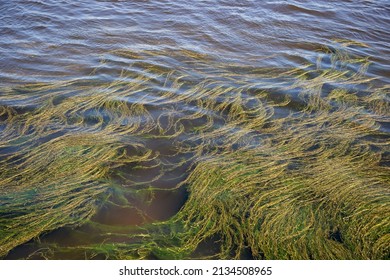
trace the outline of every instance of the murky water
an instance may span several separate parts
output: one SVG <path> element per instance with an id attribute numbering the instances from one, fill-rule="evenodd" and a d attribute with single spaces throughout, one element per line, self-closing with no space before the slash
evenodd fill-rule
<path id="1" fill-rule="evenodd" d="M 14 108 L 19 112 L 32 110 L 41 106 L 40 96 L 45 96 L 50 90 L 32 90 L 30 95 L 23 91 L 15 98 L 5 94 L 9 89 L 35 83 L 51 84 L 78 81 L 64 88 L 68 91 L 66 97 L 79 95 L 81 87 L 102 92 L 105 84 L 117 81 L 136 80 L 135 74 L 149 76 L 148 90 L 129 96 L 113 96 L 130 104 L 143 102 L 152 117 L 156 119 L 168 110 L 176 111 L 182 105 L 182 113 L 198 110 L 199 104 L 177 103 L 172 105 L 157 93 L 165 90 L 178 96 L 188 94 L 189 85 L 213 79 L 229 87 L 237 87 L 250 83 L 257 84 L 265 78 L 255 76 L 257 72 L 284 71 L 310 64 L 316 65 L 321 56 L 323 66 L 331 61 L 324 49 L 337 48 L 337 40 L 360 42 L 345 48 L 355 56 L 369 57 L 370 63 L 365 74 L 367 78 L 376 78 L 371 82 L 379 88 L 390 84 L 390 4 L 388 0 L 368 1 L 359 0 L 353 1 L 210 1 L 156 0 L 116 1 L 27 1 L 0 1 L 0 104 Z M 137 134 L 133 139 L 124 139 L 123 143 L 142 142 L 143 146 L 158 155 L 158 161 L 150 160 L 142 164 L 144 168 L 134 169 L 130 163 L 120 167 L 110 177 L 111 191 L 109 197 L 99 199 L 97 212 L 90 218 L 91 222 L 77 227 L 62 227 L 46 233 L 26 244 L 18 246 L 8 254 L 8 258 L 24 258 L 35 252 L 34 257 L 40 258 L 39 251 L 55 244 L 59 246 L 80 246 L 108 242 L 133 242 L 127 237 L 110 237 L 111 232 L 124 233 L 156 221 L 164 221 L 175 215 L 188 199 L 187 189 L 179 184 L 187 177 L 192 163 L 193 151 L 177 154 L 171 138 L 153 139 L 156 132 L 150 129 L 147 138 Z M 300 105 L 296 90 L 282 92 L 292 97 L 288 108 L 275 108 L 274 118 L 286 117 L 290 111 L 299 111 Z M 267 90 L 272 93 L 269 99 L 275 102 L 280 101 L 280 87 L 275 84 L 286 81 L 277 78 L 274 84 L 271 79 L 257 89 L 254 85 L 251 90 Z M 207 121 L 205 117 L 182 122 L 184 142 L 193 127 L 202 125 Z M 83 258 L 83 254 L 66 251 L 57 254 L 51 247 L 52 258 Z M 185 85 L 176 88 L 166 73 L 185 75 Z M 85 114 L 85 122 L 92 126 L 97 122 L 94 110 Z M 224 118 L 216 116 L 212 125 L 216 127 L 224 125 Z M 162 126 L 168 127 L 170 119 L 159 118 Z M 143 153 L 130 146 L 128 154 Z M 388 124 L 384 122 L 380 130 L 389 132 Z M 11 150 L 2 150 L 0 145 L 0 153 L 9 154 Z M 196 140 L 191 139 L 188 145 L 196 145 Z M 174 133 L 180 128 L 176 127 L 166 134 Z M 204 113 L 214 117 L 214 111 Z M 50 139 L 56 139 L 56 135 L 46 136 Z M 211 249 L 206 245 L 205 254 Z M 238 133 L 232 129 L 226 133 Z M 179 119 L 180 111 L 174 118 Z"/>

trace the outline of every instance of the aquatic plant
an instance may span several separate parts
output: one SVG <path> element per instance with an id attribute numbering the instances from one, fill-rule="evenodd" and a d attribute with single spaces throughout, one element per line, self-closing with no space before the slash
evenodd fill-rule
<path id="1" fill-rule="evenodd" d="M 373 84 L 375 78 L 364 75 L 370 60 L 351 53 L 353 47 L 368 47 L 354 42 L 339 41 L 333 48 L 323 46 L 314 62 L 295 69 L 267 69 L 221 62 L 207 56 L 188 51 L 169 52 L 157 51 L 134 52 L 127 50 L 113 51 L 103 62 L 108 64 L 117 57 L 129 61 L 129 67 L 120 73 L 117 80 L 108 82 L 74 81 L 49 85 L 35 84 L 7 90 L 1 99 L 0 180 L 0 255 L 5 256 L 12 248 L 44 233 L 64 226 L 86 224 L 101 232 L 103 242 L 64 247 L 54 244 L 41 244 L 49 250 L 31 256 L 58 258 L 64 256 L 119 258 L 213 258 L 236 259 L 246 257 L 272 259 L 388 259 L 390 246 L 390 209 L 388 132 L 383 128 L 389 120 L 389 86 Z M 186 166 L 188 176 L 168 191 L 186 188 L 189 194 L 187 201 L 177 214 L 166 221 L 145 222 L 141 227 L 108 227 L 89 220 L 104 203 L 130 205 L 129 194 L 148 200 L 156 189 L 151 185 L 176 169 Z M 139 168 L 159 169 L 151 180 L 137 182 L 132 174 Z M 168 139 L 171 144 L 169 155 L 163 156 L 150 142 Z M 178 68 L 173 71 L 163 63 L 166 57 L 174 60 Z M 202 245 L 211 243 L 211 251 L 202 250 Z"/>

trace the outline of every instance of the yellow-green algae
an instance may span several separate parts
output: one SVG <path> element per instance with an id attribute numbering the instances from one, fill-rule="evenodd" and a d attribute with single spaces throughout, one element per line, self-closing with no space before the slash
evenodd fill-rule
<path id="1" fill-rule="evenodd" d="M 241 258 L 248 253 L 256 259 L 388 259 L 390 252 L 389 134 L 381 127 L 389 122 L 389 86 L 378 86 L 373 78 L 365 74 L 370 60 L 348 53 L 351 47 L 367 47 L 354 42 L 339 41 L 336 48 L 325 47 L 318 51 L 317 62 L 294 69 L 265 69 L 217 62 L 207 56 L 188 51 L 140 51 L 118 50 L 109 55 L 129 60 L 131 66 L 114 82 L 73 81 L 60 83 L 27 85 L 16 89 L 4 89 L 0 109 L 0 199 L 0 255 L 5 256 L 13 248 L 56 228 L 87 223 L 100 228 L 107 238 L 101 244 L 64 247 L 46 244 L 47 250 L 41 256 L 57 258 L 56 252 L 93 258 L 99 255 L 110 259 L 143 258 Z M 190 164 L 187 177 L 172 190 L 184 187 L 188 189 L 189 197 L 182 209 L 168 221 L 147 224 L 142 227 L 129 229 L 96 225 L 89 220 L 101 203 L 111 196 L 117 196 L 117 203 L 125 205 L 129 203 L 120 190 L 153 196 L 153 189 L 148 184 L 186 163 Z M 159 153 L 145 145 L 148 139 L 171 139 L 172 157 L 181 158 L 175 161 L 162 160 Z M 136 168 L 160 168 L 161 174 L 141 184 L 122 174 L 124 169 L 130 175 Z M 174 71 L 158 62 L 161 57 L 176 59 L 180 66 Z M 212 252 L 201 251 L 202 243 L 212 243 Z M 120 187 L 111 179 L 116 176 L 123 178 Z M 30 106 L 13 105 L 15 101 Z"/>

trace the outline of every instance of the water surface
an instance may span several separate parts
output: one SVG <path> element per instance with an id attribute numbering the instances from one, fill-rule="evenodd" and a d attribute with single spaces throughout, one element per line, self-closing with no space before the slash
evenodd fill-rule
<path id="1" fill-rule="evenodd" d="M 390 6 L 387 0 L 369 1 L 221 1 L 146 0 L 126 1 L 34 1 L 16 0 L 0 2 L 0 105 L 12 107 L 19 112 L 29 112 L 41 106 L 45 101 L 39 98 L 50 93 L 50 89 L 22 90 L 9 94 L 10 90 L 32 84 L 55 84 L 54 93 L 67 91 L 61 98 L 83 95 L 83 88 L 103 94 L 109 91 L 105 85 L 117 81 L 135 81 L 138 75 L 149 77 L 148 88 L 130 96 L 113 95 L 111 100 L 124 101 L 128 104 L 143 104 L 154 120 L 171 110 L 176 112 L 173 119 L 199 110 L 199 104 L 182 102 L 179 96 L 188 94 L 187 89 L 208 79 L 233 88 L 253 84 L 246 94 L 267 90 L 270 94 L 267 101 L 280 102 L 286 94 L 292 101 L 286 108 L 275 108 L 274 118 L 282 118 L 299 111 L 302 105 L 297 88 L 286 89 L 289 80 L 281 77 L 265 80 L 264 75 L 268 73 L 279 73 L 309 65 L 313 69 L 319 67 L 330 68 L 332 51 L 336 52 L 342 42 L 357 42 L 344 45 L 344 50 L 355 57 L 368 57 L 370 62 L 365 73 L 366 78 L 374 78 L 372 86 L 385 89 L 390 83 Z M 9 252 L 8 258 L 24 258 L 35 252 L 54 244 L 61 246 L 73 246 L 113 242 L 133 242 L 130 238 L 108 237 L 111 232 L 127 232 L 129 228 L 166 220 L 175 215 L 185 203 L 188 197 L 186 186 L 179 186 L 194 167 L 192 163 L 193 151 L 177 155 L 171 138 L 154 139 L 158 132 L 151 129 L 145 134 L 121 139 L 123 144 L 140 143 L 158 155 L 158 161 L 176 167 L 171 169 L 152 160 L 144 163 L 147 169 L 133 169 L 133 165 L 127 164 L 117 169 L 110 177 L 110 198 L 99 198 L 96 213 L 90 218 L 91 222 L 78 227 L 60 227 Z M 206 123 L 207 116 L 214 118 L 214 129 L 223 126 L 226 120 L 216 112 L 202 110 L 205 117 L 181 123 L 186 134 L 179 136 L 191 146 L 199 144 L 196 139 L 190 138 L 192 128 Z M 84 121 L 92 128 L 101 114 L 110 120 L 110 109 L 102 108 L 108 112 L 87 111 Z M 65 252 L 57 253 L 52 249 L 54 258 L 83 258 L 79 253 Z M 159 96 L 164 90 L 180 99 L 173 106 L 169 98 Z M 68 132 L 57 132 L 40 141 L 44 143 Z M 380 131 L 389 132 L 388 120 L 382 120 Z M 174 80 L 183 74 L 184 85 L 175 87 Z M 359 64 L 352 63 L 346 67 L 353 72 L 359 72 Z M 162 126 L 169 127 L 169 116 L 159 118 Z M 248 136 L 247 143 L 257 146 L 259 139 Z M 328 94 L 335 85 L 324 84 L 323 91 Z M 130 145 L 128 154 L 143 153 Z M 363 95 L 367 88 L 356 85 L 355 89 Z M 239 133 L 239 129 L 228 129 L 225 133 Z M 2 154 L 10 154 L 12 150 L 0 149 Z M 131 119 L 121 119 L 124 125 L 131 123 Z M 167 135 L 180 128 L 174 127 Z M 200 249 L 207 255 L 209 249 Z M 142 119 L 141 126 L 148 122 Z M 32 258 L 41 256 L 37 252 Z M 140 190 L 136 195 L 133 190 Z"/>

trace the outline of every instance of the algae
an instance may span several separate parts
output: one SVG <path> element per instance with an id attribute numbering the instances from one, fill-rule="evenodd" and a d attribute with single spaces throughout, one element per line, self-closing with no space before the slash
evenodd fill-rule
<path id="1" fill-rule="evenodd" d="M 248 251 L 253 259 L 388 259 L 390 255 L 390 241 L 389 136 L 383 125 L 389 122 L 389 86 L 374 83 L 375 78 L 365 75 L 371 61 L 353 53 L 353 48 L 368 47 L 358 43 L 341 40 L 320 49 L 314 63 L 293 69 L 268 69 L 222 62 L 208 56 L 189 51 L 144 51 L 120 50 L 111 52 L 103 62 L 109 65 L 111 56 L 118 56 L 130 63 L 113 82 L 70 81 L 47 84 L 34 84 L 4 90 L 0 102 L 0 255 L 4 257 L 14 248 L 55 229 L 91 225 L 102 237 L 101 242 L 70 246 L 44 243 L 28 258 L 48 258 L 171 259 L 206 258 L 239 259 Z M 138 227 L 106 227 L 90 219 L 105 202 L 140 211 L 133 202 L 138 199 L 148 204 L 157 190 L 152 184 L 162 180 L 175 182 L 169 191 L 186 188 L 189 197 L 176 215 L 165 221 L 150 221 Z M 187 175 L 178 182 L 164 178 L 184 166 Z M 169 141 L 169 152 L 166 156 L 151 142 Z M 135 175 L 144 170 L 151 174 L 149 179 L 137 181 Z M 211 241 L 215 250 L 202 252 L 199 248 Z M 178 65 L 174 71 L 167 61 L 167 57 Z"/>

